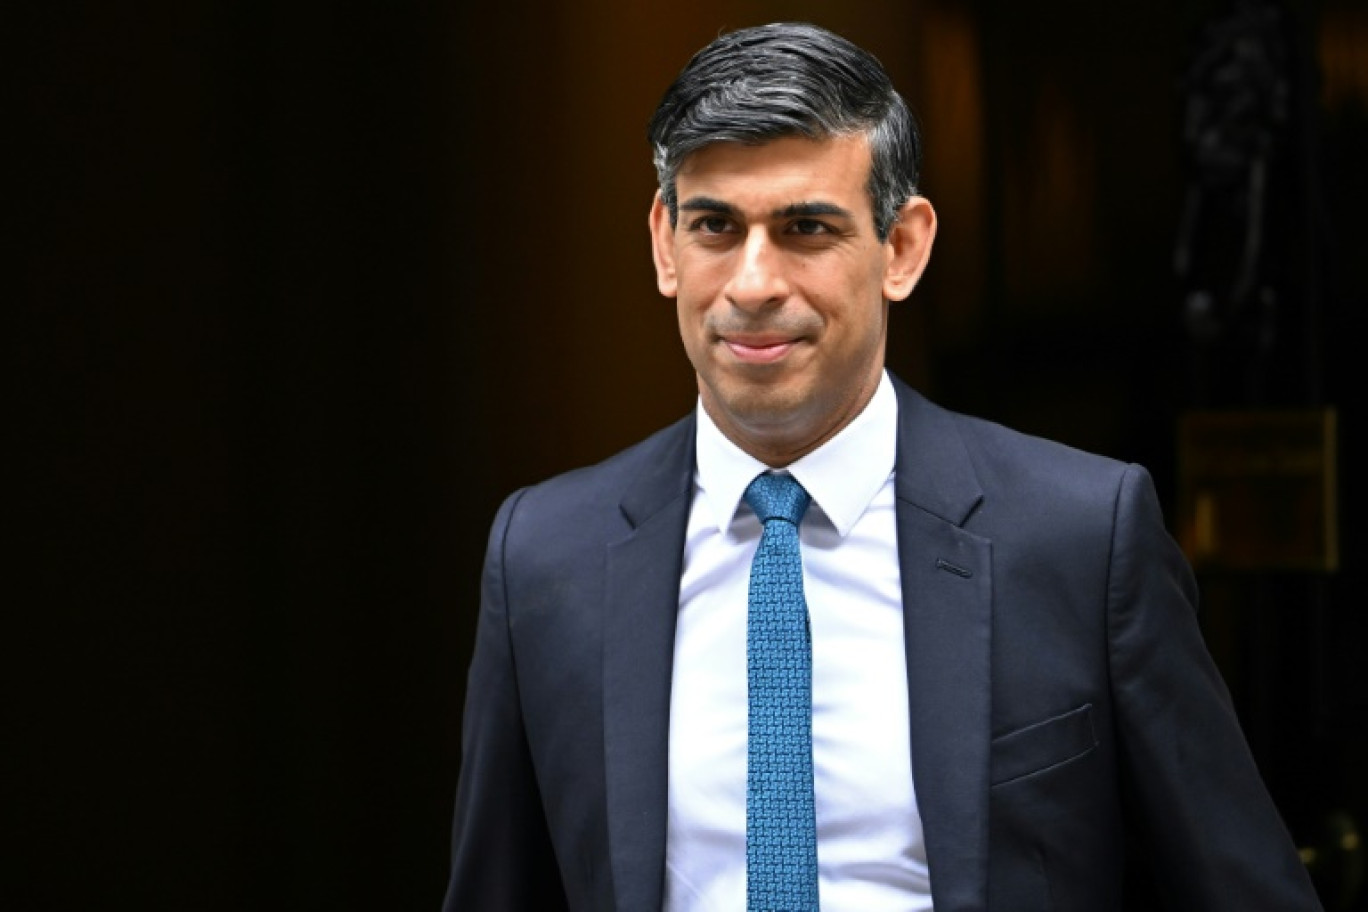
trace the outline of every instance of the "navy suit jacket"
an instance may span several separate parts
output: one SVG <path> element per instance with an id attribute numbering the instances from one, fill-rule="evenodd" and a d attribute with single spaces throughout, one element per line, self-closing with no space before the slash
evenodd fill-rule
<path id="1" fill-rule="evenodd" d="M 943 410 L 895 379 L 900 411 L 895 477 L 914 777 L 937 912 L 1095 912 L 1135 908 L 1241 912 L 1319 910 L 1310 880 L 1266 791 L 1196 622 L 1194 577 L 1167 529 L 1146 470 Z M 662 907 L 667 814 L 667 742 L 674 635 L 685 528 L 693 492 L 695 422 L 691 416 L 603 462 L 519 491 L 501 505 L 489 541 L 478 630 L 469 677 L 446 912 L 571 909 L 646 912 Z"/>

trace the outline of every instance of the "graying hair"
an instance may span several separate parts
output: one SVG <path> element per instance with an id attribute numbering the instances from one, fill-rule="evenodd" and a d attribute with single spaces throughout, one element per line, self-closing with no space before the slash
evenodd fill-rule
<path id="1" fill-rule="evenodd" d="M 875 57 L 837 34 L 806 23 L 777 23 L 725 33 L 696 53 L 667 90 L 649 123 L 648 132 L 661 194 L 674 223 L 678 214 L 676 183 L 679 167 L 693 152 L 719 141 L 756 145 L 795 134 L 813 139 L 864 134 L 872 151 L 868 185 L 877 237 L 884 242 L 902 207 L 917 191 L 921 157 L 921 141 L 916 120 Z"/>

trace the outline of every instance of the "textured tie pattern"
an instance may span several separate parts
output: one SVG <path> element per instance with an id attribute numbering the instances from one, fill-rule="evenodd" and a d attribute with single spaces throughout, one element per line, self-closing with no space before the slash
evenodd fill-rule
<path id="1" fill-rule="evenodd" d="M 744 497 L 763 523 L 763 533 L 752 564 L 749 593 L 748 648 L 747 909 L 751 912 L 815 912 L 819 909 L 815 812 L 811 742 L 811 643 L 803 587 L 798 525 L 810 501 L 809 495 L 791 475 L 760 474 L 749 486 Z"/>

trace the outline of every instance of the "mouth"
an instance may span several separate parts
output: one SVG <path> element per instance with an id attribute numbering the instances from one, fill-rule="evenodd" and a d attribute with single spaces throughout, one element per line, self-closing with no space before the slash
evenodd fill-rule
<path id="1" fill-rule="evenodd" d="M 721 341 L 739 362 L 751 364 L 768 364 L 780 360 L 798 345 L 798 341 L 791 338 L 722 338 Z"/>

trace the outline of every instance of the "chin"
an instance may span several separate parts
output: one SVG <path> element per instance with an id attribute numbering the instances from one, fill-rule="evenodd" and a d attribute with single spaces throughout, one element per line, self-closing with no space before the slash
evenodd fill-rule
<path id="1" fill-rule="evenodd" d="M 786 426 L 801 418 L 811 404 L 810 397 L 797 389 L 768 387 L 749 387 L 741 390 L 732 390 L 724 400 L 725 409 L 737 421 L 753 428 L 776 427 Z"/>

